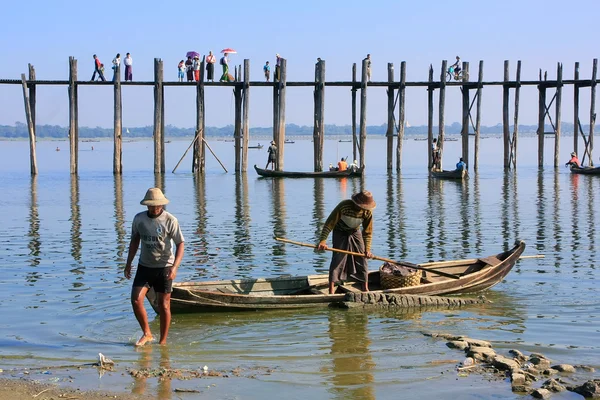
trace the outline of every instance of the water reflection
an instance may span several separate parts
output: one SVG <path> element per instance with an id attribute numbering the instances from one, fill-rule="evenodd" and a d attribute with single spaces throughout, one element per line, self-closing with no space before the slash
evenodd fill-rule
<path id="1" fill-rule="evenodd" d="M 474 175 L 468 179 L 473 181 L 473 213 L 475 233 L 474 242 L 474 249 L 476 254 L 481 254 L 483 251 L 482 219 L 481 210 L 481 192 L 480 187 L 479 174 L 472 174 Z"/>
<path id="2" fill-rule="evenodd" d="M 430 177 L 428 183 L 427 211 L 426 214 L 426 248 L 425 253 L 427 258 L 431 260 L 436 258 L 445 259 L 447 253 L 445 249 L 446 237 L 446 228 L 445 219 L 446 211 L 444 203 L 444 195 L 443 186 L 446 182 L 443 180 Z M 440 254 L 435 254 L 437 249 Z"/>
<path id="3" fill-rule="evenodd" d="M 503 243 L 503 248 L 507 249 L 511 247 L 516 239 L 520 239 L 520 226 L 518 202 L 518 198 L 517 171 L 505 171 L 503 178 L 502 193 L 502 200 L 500 212 Z"/>
<path id="4" fill-rule="evenodd" d="M 537 195 L 536 202 L 537 220 L 536 243 L 536 250 L 543 254 L 545 249 L 546 229 L 546 222 L 545 218 L 546 210 L 546 202 L 544 188 L 545 190 L 544 174 L 544 170 L 540 168 L 537 174 Z"/>
<path id="5" fill-rule="evenodd" d="M 375 366 L 369 347 L 371 343 L 368 326 L 368 317 L 366 313 L 342 312 L 330 312 L 328 317 L 329 321 L 329 335 L 331 342 L 331 355 L 332 359 L 331 376 L 332 387 L 328 391 L 337 399 L 375 399 L 373 370 L 374 372 Z"/>
<path id="6" fill-rule="evenodd" d="M 40 256 L 40 249 L 41 245 L 39 229 L 40 229 L 40 224 L 37 195 L 37 175 L 31 176 L 30 198 L 29 227 L 28 236 L 30 240 L 28 244 L 30 259 L 30 265 L 34 267 L 40 264 L 41 257 Z"/>
<path id="7" fill-rule="evenodd" d="M 206 182 L 204 174 L 194 174 L 193 178 L 195 191 L 194 190 L 196 217 L 196 229 L 194 233 L 194 237 L 190 238 L 191 253 L 193 254 L 195 260 L 194 264 L 199 265 L 206 265 L 209 261 L 207 234 L 207 216 L 206 193 Z"/>
<path id="8" fill-rule="evenodd" d="M 169 370 L 171 365 L 167 346 L 143 346 L 135 349 L 139 353 L 138 368 L 140 373 L 134 379 L 134 383 L 132 389 L 132 393 L 138 395 L 152 395 L 152 393 L 148 393 L 148 384 L 147 382 L 148 376 L 156 376 L 158 383 L 156 396 L 150 397 L 160 400 L 169 400 L 172 398 L 171 379 L 168 374 L 162 374 L 160 372 Z M 152 364 L 153 358 L 152 356 L 153 350 L 158 347 L 160 354 L 160 359 L 158 368 L 154 368 Z M 155 370 L 159 372 L 154 373 Z"/>
<path id="9" fill-rule="evenodd" d="M 388 171 L 386 183 L 387 189 L 387 203 L 385 209 L 385 215 L 384 220 L 387 224 L 386 230 L 387 232 L 387 246 L 389 249 L 387 256 L 393 259 L 405 259 L 408 253 L 406 232 L 405 228 L 406 226 L 405 203 L 403 194 L 402 181 L 400 174 L 396 175 L 391 172 L 393 171 Z"/>
<path id="10" fill-rule="evenodd" d="M 115 229 L 117 240 L 116 254 L 117 253 L 116 263 L 120 265 L 125 264 L 125 258 L 124 256 L 127 244 L 126 237 L 127 234 L 125 226 L 125 222 L 123 200 L 123 182 L 121 174 L 114 174 L 114 205 Z"/>
<path id="11" fill-rule="evenodd" d="M 560 179 L 559 170 L 555 168 L 554 173 L 554 180 L 553 203 L 553 216 L 552 220 L 553 224 L 554 252 L 556 255 L 555 263 L 555 267 L 559 267 L 561 263 L 562 259 L 561 253 L 562 249 L 563 231 L 561 220 L 560 205 L 560 198 L 561 194 L 560 187 Z"/>
<path id="12" fill-rule="evenodd" d="M 234 240 L 233 249 L 233 253 L 240 262 L 240 270 L 250 270 L 249 262 L 255 257 L 252 254 L 252 247 L 250 241 L 250 231 L 249 227 L 250 219 L 250 212 L 248 190 L 248 183 L 247 174 L 236 174 L 235 179 L 235 229 L 233 233 Z"/>
<path id="13" fill-rule="evenodd" d="M 458 203 L 460 218 L 458 222 L 461 246 L 463 251 L 460 257 L 465 257 L 471 250 L 471 239 L 472 227 L 471 214 L 469 209 L 471 205 L 469 188 L 467 179 L 456 181 L 453 186 L 458 190 Z"/>
<path id="14" fill-rule="evenodd" d="M 286 227 L 287 213 L 285 199 L 285 179 L 279 179 L 275 178 L 270 180 L 271 188 L 271 200 L 272 206 L 271 219 L 270 221 L 273 226 L 273 234 L 277 237 L 287 237 L 287 225 Z M 274 272 L 283 271 L 288 264 L 285 259 L 286 251 L 286 246 L 281 242 L 277 241 L 273 241 L 272 250 L 274 256 L 273 261 L 275 267 Z"/>
<path id="15" fill-rule="evenodd" d="M 79 200 L 79 177 L 75 174 L 71 174 L 70 179 L 70 199 L 71 219 L 70 217 L 71 225 L 71 254 L 74 260 L 80 264 L 81 258 L 82 243 L 81 224 L 81 220 Z M 70 272 L 79 273 L 83 272 L 78 268 L 76 268 Z"/>
<path id="16" fill-rule="evenodd" d="M 314 179 L 313 194 L 314 198 L 314 202 L 311 226 L 312 226 L 314 233 L 314 238 L 313 242 L 317 242 L 327 215 L 325 214 L 324 197 L 324 179 Z M 326 257 L 315 257 L 314 260 L 315 270 L 320 273 L 324 273 L 328 271 L 328 266 Z"/>
<path id="17" fill-rule="evenodd" d="M 595 193 L 593 185 L 596 181 L 595 179 L 587 179 L 587 193 L 588 219 L 585 230 L 586 229 L 589 241 L 588 247 L 589 263 L 592 268 L 594 268 L 595 262 L 595 257 L 593 256 L 595 253 L 595 228 L 596 224 L 595 217 Z M 576 175 L 575 173 L 570 175 Z M 588 178 L 594 178 L 593 176 Z"/>
<path id="18" fill-rule="evenodd" d="M 574 251 L 572 257 L 572 264 L 575 265 L 578 263 L 578 256 L 577 251 L 581 244 L 581 240 L 579 218 L 579 183 L 580 175 L 571 173 L 570 176 L 570 196 L 572 200 L 570 201 L 571 211 L 571 216 L 570 220 L 571 224 L 571 228 L 569 234 L 572 240 L 571 248 Z"/>

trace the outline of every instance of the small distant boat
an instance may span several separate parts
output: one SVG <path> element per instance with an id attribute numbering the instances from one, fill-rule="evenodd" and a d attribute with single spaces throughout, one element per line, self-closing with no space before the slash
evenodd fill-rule
<path id="1" fill-rule="evenodd" d="M 572 173 L 578 174 L 595 175 L 600 175 L 600 167 L 579 167 L 572 165 L 571 165 L 570 169 Z"/>
<path id="2" fill-rule="evenodd" d="M 290 139 L 286 139 L 285 142 L 287 144 L 293 144 L 296 142 Z"/>
<path id="3" fill-rule="evenodd" d="M 444 140 L 445 141 L 458 141 L 458 138 L 445 137 Z"/>
<path id="4" fill-rule="evenodd" d="M 233 142 L 236 140 L 232 139 L 226 139 L 223 141 L 228 142 Z"/>
<path id="5" fill-rule="evenodd" d="M 440 171 L 434 170 L 431 171 L 431 176 L 435 178 L 442 179 L 450 179 L 461 180 L 468 176 L 467 171 L 464 169 L 457 169 L 455 170 L 450 170 L 452 171 L 444 170 Z"/>
<path id="6" fill-rule="evenodd" d="M 311 172 L 278 171 L 265 169 L 260 168 L 255 165 L 254 167 L 259 176 L 266 177 L 279 177 L 302 178 L 312 178 L 316 177 L 321 178 L 354 177 L 362 176 L 364 171 L 364 167 L 356 169 L 348 169 L 344 171 L 333 171 Z"/>
<path id="7" fill-rule="evenodd" d="M 426 138 L 414 138 L 415 141 L 425 141 L 428 139 Z"/>
<path id="8" fill-rule="evenodd" d="M 260 144 L 253 146 L 248 146 L 248 149 L 262 149 L 264 146 Z"/>
<path id="9" fill-rule="evenodd" d="M 340 139 L 339 142 L 352 142 L 352 139 Z"/>

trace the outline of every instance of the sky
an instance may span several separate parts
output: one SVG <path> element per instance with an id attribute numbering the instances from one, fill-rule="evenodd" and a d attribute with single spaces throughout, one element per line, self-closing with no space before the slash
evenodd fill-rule
<path id="1" fill-rule="evenodd" d="M 0 79 L 18 79 L 33 63 L 38 80 L 68 80 L 68 58 L 73 56 L 78 59 L 78 80 L 90 80 L 93 72 L 93 53 L 105 64 L 108 79 L 112 78 L 111 61 L 117 53 L 131 53 L 133 60 L 133 80 L 153 80 L 153 58 L 162 58 L 166 81 L 177 79 L 177 64 L 190 49 L 205 54 L 230 47 L 239 53 L 230 56 L 230 65 L 239 65 L 249 58 L 251 81 L 263 81 L 262 67 L 267 59 L 273 66 L 276 52 L 287 60 L 287 81 L 312 81 L 317 56 L 326 61 L 326 81 L 351 81 L 352 64 L 356 63 L 360 74 L 361 60 L 370 52 L 372 60 L 372 81 L 387 81 L 387 63 L 393 63 L 398 81 L 401 61 L 407 62 L 407 81 L 427 81 L 429 65 L 433 65 L 435 80 L 439 79 L 442 60 L 453 61 L 457 55 L 470 63 L 472 81 L 476 79 L 479 61 L 484 60 L 484 81 L 502 81 L 504 60 L 510 60 L 511 80 L 515 77 L 517 59 L 522 61 L 522 80 L 536 80 L 540 69 L 548 72 L 548 79 L 555 79 L 557 63 L 563 62 L 563 79 L 573 79 L 574 62 L 580 61 L 580 78 L 591 78 L 592 60 L 600 55 L 597 32 L 599 4 L 597 0 L 580 0 L 572 4 L 554 0 L 511 0 L 497 1 L 463 0 L 459 2 L 382 0 L 368 2 L 353 0 L 313 0 L 270 2 L 179 2 L 148 0 L 131 0 L 114 3 L 65 0 L 31 0 L 25 10 L 20 2 L 4 2 L 0 25 Z M 113 87 L 80 86 L 79 91 L 80 126 L 113 127 Z M 68 126 L 68 92 L 66 86 L 44 86 L 37 89 L 37 123 Z M 166 87 L 165 116 L 167 126 L 190 127 L 195 126 L 195 87 Z M 153 124 L 153 87 L 123 87 L 123 127 Z M 224 126 L 234 123 L 234 100 L 231 88 L 209 87 L 206 91 L 206 126 Z M 313 88 L 289 87 L 287 91 L 286 123 L 313 125 Z M 349 88 L 325 88 L 325 124 L 351 125 L 351 96 Z M 25 121 L 21 86 L 0 84 L 0 124 L 9 125 Z M 250 127 L 272 126 L 272 89 L 255 86 L 250 93 Z M 425 88 L 407 88 L 406 117 L 410 125 L 425 125 L 427 121 L 427 92 Z M 495 125 L 502 122 L 502 87 L 487 87 L 482 93 L 482 125 Z M 380 125 L 387 121 L 386 89 L 372 87 L 368 89 L 367 125 Z M 519 121 L 523 124 L 537 124 L 537 87 L 522 88 Z M 447 89 L 445 122 L 449 124 L 461 121 L 461 96 L 459 87 Z M 563 89 L 563 121 L 573 122 L 573 88 Z M 581 123 L 589 121 L 590 90 L 581 89 Z M 555 93 L 549 89 L 548 100 Z"/>

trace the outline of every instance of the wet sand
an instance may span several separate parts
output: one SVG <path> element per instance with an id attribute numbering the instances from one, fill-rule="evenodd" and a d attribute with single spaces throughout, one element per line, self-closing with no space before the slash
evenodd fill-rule
<path id="1" fill-rule="evenodd" d="M 38 400 L 63 399 L 84 399 L 88 400 L 113 399 L 132 400 L 137 399 L 148 398 L 144 395 L 135 395 L 130 393 L 101 391 L 83 391 L 76 389 L 63 387 L 53 384 L 45 384 L 34 381 L 36 380 L 0 378 L 0 399 L 23 400 L 30 400 L 34 398 Z"/>

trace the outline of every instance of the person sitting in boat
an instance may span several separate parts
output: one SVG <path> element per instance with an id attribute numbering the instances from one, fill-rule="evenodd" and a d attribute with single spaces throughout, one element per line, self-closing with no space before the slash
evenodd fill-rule
<path id="1" fill-rule="evenodd" d="M 466 170 L 467 168 L 467 166 L 462 157 L 461 157 L 456 165 L 456 170 Z"/>
<path id="2" fill-rule="evenodd" d="M 334 209 L 326 220 L 321 232 L 317 249 L 322 250 L 328 249 L 326 242 L 329 233 L 333 231 L 332 248 L 364 254 L 364 257 L 352 256 L 339 252 L 334 251 L 329 270 L 329 294 L 334 294 L 335 284 L 347 280 L 349 277 L 361 283 L 363 291 L 368 292 L 368 279 L 367 258 L 373 258 L 371 251 L 371 246 L 373 227 L 372 210 L 377 206 L 370 191 L 362 191 L 352 195 L 350 199 L 342 200 Z"/>
<path id="3" fill-rule="evenodd" d="M 269 164 L 271 164 L 272 168 L 270 169 L 274 170 L 276 161 L 277 159 L 277 148 L 275 144 L 275 141 L 271 141 L 270 145 L 268 149 L 268 160 L 265 169 L 268 169 Z"/>
<path id="4" fill-rule="evenodd" d="M 337 170 L 334 166 L 333 168 L 333 164 L 331 162 L 329 165 L 329 171 L 335 171 Z"/>
<path id="5" fill-rule="evenodd" d="M 349 169 L 354 172 L 358 171 L 359 167 L 357 161 L 358 160 L 354 160 L 352 164 L 350 164 Z"/>
<path id="6" fill-rule="evenodd" d="M 342 159 L 338 162 L 338 168 L 337 170 L 341 172 L 341 171 L 345 171 L 348 169 L 348 165 L 344 158 L 340 158 Z"/>
<path id="7" fill-rule="evenodd" d="M 432 165 L 430 169 L 435 170 L 439 169 L 439 156 L 440 154 L 438 145 L 437 140 L 438 139 L 434 138 L 432 144 L 431 150 L 432 154 Z"/>
<path id="8" fill-rule="evenodd" d="M 564 165 L 567 166 L 573 166 L 580 167 L 580 163 L 576 154 L 576 152 L 571 152 L 571 159 Z"/>

